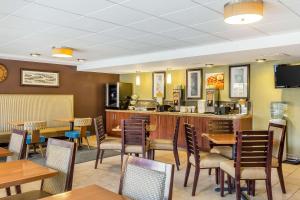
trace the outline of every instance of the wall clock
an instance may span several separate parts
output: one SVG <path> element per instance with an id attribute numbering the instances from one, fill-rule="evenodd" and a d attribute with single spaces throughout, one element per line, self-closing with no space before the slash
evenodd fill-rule
<path id="1" fill-rule="evenodd" d="M 6 80 L 8 73 L 7 68 L 2 64 L 0 64 L 0 82 L 4 82 L 2 81 Z"/>

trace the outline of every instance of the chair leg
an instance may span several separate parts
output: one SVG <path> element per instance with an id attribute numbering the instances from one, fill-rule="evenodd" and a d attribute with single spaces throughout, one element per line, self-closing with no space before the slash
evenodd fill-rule
<path id="1" fill-rule="evenodd" d="M 200 168 L 198 167 L 196 167 L 194 177 L 193 188 L 192 192 L 192 196 L 195 196 L 197 185 L 200 172 Z"/>
<path id="2" fill-rule="evenodd" d="M 215 180 L 216 184 L 219 184 L 219 173 L 220 175 L 219 171 L 220 173 L 220 168 L 215 168 Z"/>
<path id="3" fill-rule="evenodd" d="M 220 193 L 221 197 L 224 197 L 224 174 L 225 174 L 223 170 L 220 169 Z"/>
<path id="4" fill-rule="evenodd" d="M 150 148 L 147 152 L 147 159 L 151 160 L 152 158 L 152 150 Z"/>
<path id="5" fill-rule="evenodd" d="M 16 194 L 21 194 L 22 193 L 21 188 L 21 186 L 20 185 L 16 185 L 15 188 Z"/>
<path id="6" fill-rule="evenodd" d="M 241 191 L 240 180 L 235 179 L 236 194 L 236 200 L 240 200 L 241 198 Z"/>
<path id="7" fill-rule="evenodd" d="M 177 170 L 179 171 L 180 162 L 179 158 L 178 149 L 174 149 L 173 152 L 175 160 Z"/>
<path id="8" fill-rule="evenodd" d="M 187 185 L 188 180 L 190 172 L 191 166 L 191 162 L 190 164 L 188 161 L 185 175 L 184 186 L 185 188 Z"/>
<path id="9" fill-rule="evenodd" d="M 95 164 L 95 168 L 96 170 L 98 165 L 100 153 L 100 150 L 101 152 L 100 148 L 97 148 L 97 151 Z"/>
<path id="10" fill-rule="evenodd" d="M 266 179 L 265 183 L 266 181 L 266 187 L 268 200 L 272 200 L 273 199 L 272 196 L 272 190 L 271 179 L 269 178 L 267 179 Z"/>
<path id="11" fill-rule="evenodd" d="M 7 196 L 11 196 L 11 192 L 10 187 L 6 188 L 5 187 L 6 193 Z"/>
<path id="12" fill-rule="evenodd" d="M 104 154 L 104 150 L 101 150 L 100 163 L 101 165 L 102 163 Z"/>
<path id="13" fill-rule="evenodd" d="M 153 148 L 152 155 L 152 160 L 155 160 L 155 150 Z"/>
<path id="14" fill-rule="evenodd" d="M 211 170 L 211 167 L 208 171 L 208 175 L 211 175 L 212 168 Z"/>
<path id="15" fill-rule="evenodd" d="M 42 156 L 44 159 L 43 147 L 42 149 L 42 144 L 37 145 L 39 146 L 39 149 Z"/>
<path id="16" fill-rule="evenodd" d="M 251 181 L 250 180 L 246 180 L 247 190 L 247 194 L 250 195 L 251 194 L 250 190 L 251 192 Z"/>
<path id="17" fill-rule="evenodd" d="M 88 148 L 90 151 L 90 147 L 88 137 L 85 137 L 86 143 L 87 141 Z"/>
<path id="18" fill-rule="evenodd" d="M 281 166 L 277 168 L 277 171 L 281 187 L 282 193 L 284 193 L 285 195 L 286 191 L 283 175 L 282 166 Z"/>
<path id="19" fill-rule="evenodd" d="M 232 185 L 231 181 L 232 179 L 230 175 L 228 174 L 227 173 L 227 178 L 228 190 L 229 194 L 232 194 Z"/>
<path id="20" fill-rule="evenodd" d="M 27 161 L 28 157 L 30 149 L 30 145 L 28 144 L 26 148 L 26 159 Z"/>

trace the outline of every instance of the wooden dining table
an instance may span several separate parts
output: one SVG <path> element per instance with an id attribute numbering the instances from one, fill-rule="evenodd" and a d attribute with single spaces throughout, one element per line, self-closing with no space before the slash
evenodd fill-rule
<path id="1" fill-rule="evenodd" d="M 27 183 L 36 181 L 51 177 L 52 177 L 58 174 L 56 170 L 40 165 L 28 160 L 18 160 L 16 161 L 15 161 L 0 163 L 0 188 L 5 188 L 13 186 L 20 185 Z"/>
<path id="2" fill-rule="evenodd" d="M 11 156 L 13 153 L 7 149 L 0 147 L 0 157 L 4 157 Z"/>
<path id="3" fill-rule="evenodd" d="M 123 200 L 128 199 L 123 196 L 96 185 L 91 185 L 81 188 L 75 189 L 71 191 L 43 198 L 40 200 Z"/>
<path id="4" fill-rule="evenodd" d="M 70 129 L 70 131 L 73 131 L 74 129 L 74 122 L 75 118 L 63 118 L 59 119 L 55 119 L 55 121 L 64 122 L 65 122 L 69 123 Z"/>
<path id="5" fill-rule="evenodd" d="M 146 125 L 146 130 L 147 132 L 151 132 L 155 131 L 157 127 L 155 126 L 157 125 L 151 124 L 150 125 Z M 117 126 L 111 130 L 114 132 L 121 132 L 122 130 L 120 126 Z"/>

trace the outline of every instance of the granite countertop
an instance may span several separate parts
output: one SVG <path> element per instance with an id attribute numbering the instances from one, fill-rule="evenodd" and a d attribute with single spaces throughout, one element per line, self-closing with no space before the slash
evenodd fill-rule
<path id="1" fill-rule="evenodd" d="M 250 114 L 246 115 L 238 114 L 218 115 L 212 114 L 192 113 L 172 112 L 164 112 L 148 111 L 144 111 L 126 110 L 120 110 L 106 109 L 106 112 L 118 112 L 129 113 L 146 114 L 163 115 L 181 116 L 201 117 L 211 117 L 215 118 L 232 119 L 239 119 L 246 118 L 250 118 L 253 116 Z"/>

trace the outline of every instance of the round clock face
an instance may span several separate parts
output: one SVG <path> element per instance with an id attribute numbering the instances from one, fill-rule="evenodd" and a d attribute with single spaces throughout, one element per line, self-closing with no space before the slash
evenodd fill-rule
<path id="1" fill-rule="evenodd" d="M 6 67 L 4 65 L 0 64 L 0 82 L 4 81 L 7 77 L 8 73 Z"/>

